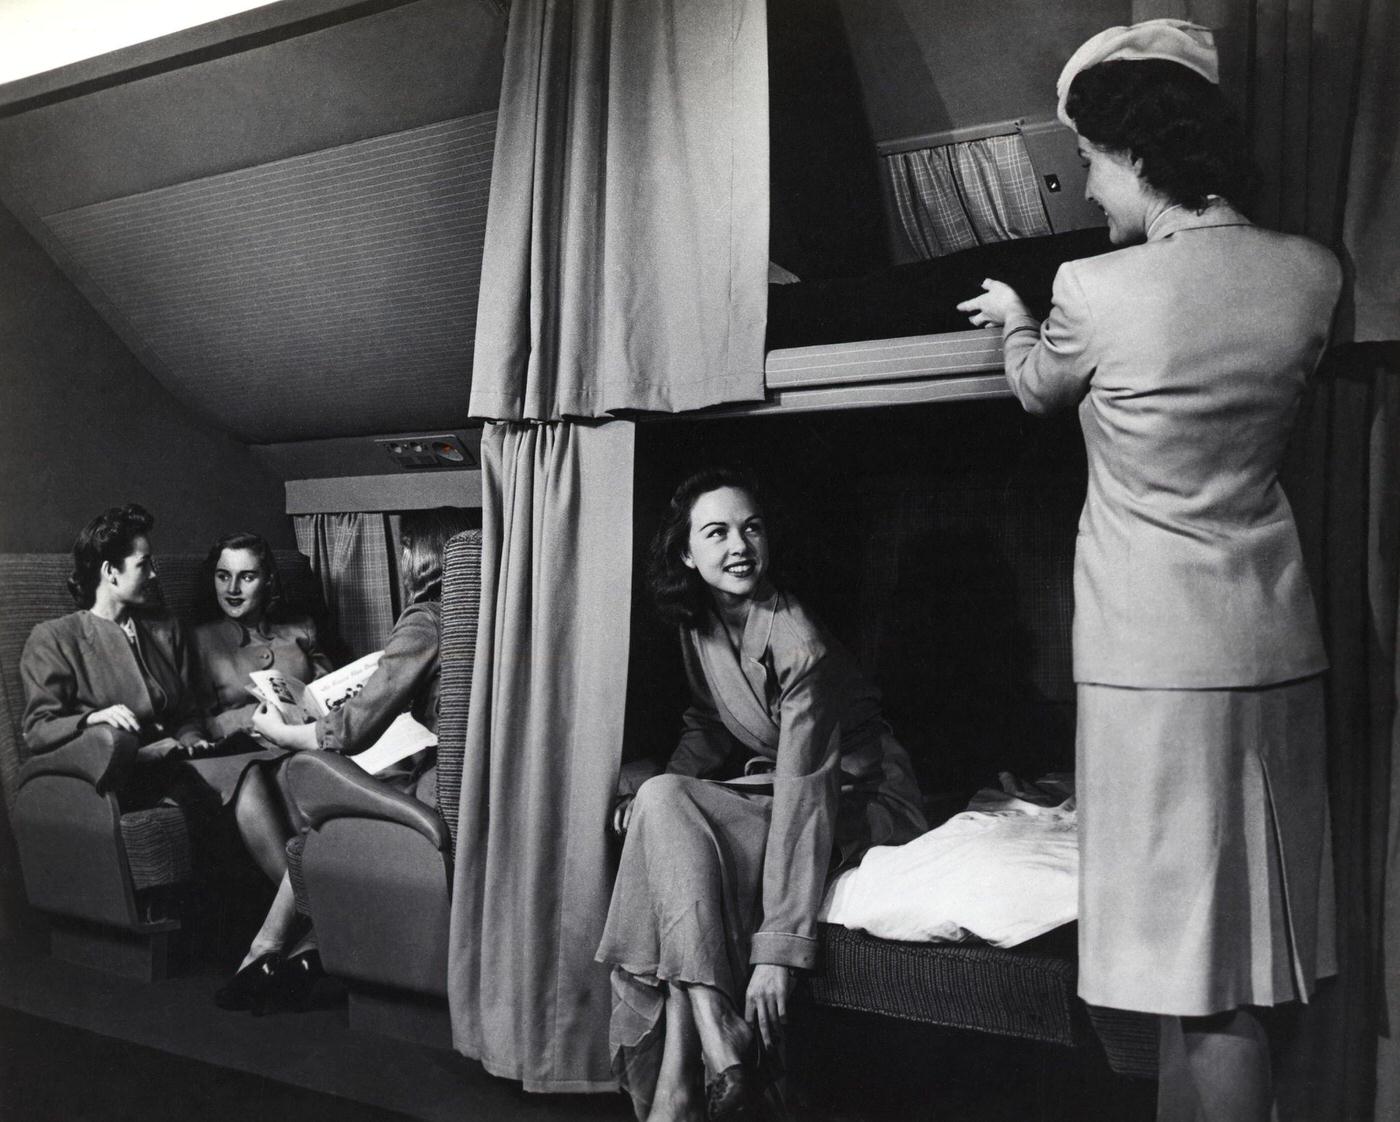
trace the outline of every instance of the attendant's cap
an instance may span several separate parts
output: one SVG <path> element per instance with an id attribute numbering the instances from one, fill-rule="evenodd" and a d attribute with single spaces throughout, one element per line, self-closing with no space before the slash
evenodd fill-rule
<path id="1" fill-rule="evenodd" d="M 1066 111 L 1068 93 L 1075 78 L 1081 71 L 1099 63 L 1114 60 L 1133 60 L 1156 59 L 1178 63 L 1200 74 L 1212 83 L 1219 84 L 1218 56 L 1211 30 L 1196 24 L 1176 19 L 1162 18 L 1107 29 L 1093 36 L 1074 53 L 1061 71 L 1056 85 L 1058 100 L 1057 116 L 1065 125 L 1074 127 Z"/>

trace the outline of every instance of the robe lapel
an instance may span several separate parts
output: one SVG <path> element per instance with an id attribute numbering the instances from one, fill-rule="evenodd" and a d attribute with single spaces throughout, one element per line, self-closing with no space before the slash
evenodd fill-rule
<path id="1" fill-rule="evenodd" d="M 718 712 L 731 733 L 753 750 L 775 752 L 780 729 L 768 709 L 766 666 L 763 661 L 772 627 L 776 595 L 769 590 L 768 595 L 753 602 L 745 627 L 740 651 L 736 654 L 720 623 L 714 621 L 703 631 L 697 632 L 698 646 Z"/>

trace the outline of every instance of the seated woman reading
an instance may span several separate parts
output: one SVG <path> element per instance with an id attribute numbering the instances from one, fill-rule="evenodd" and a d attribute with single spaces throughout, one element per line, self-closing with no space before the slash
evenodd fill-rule
<path id="1" fill-rule="evenodd" d="M 289 751 L 332 751 L 353 756 L 371 747 L 400 714 L 407 712 L 432 732 L 436 732 L 440 675 L 441 593 L 443 557 L 448 540 L 470 527 L 466 512 L 450 508 L 404 514 L 401 525 L 400 577 L 406 605 L 389 637 L 380 662 L 360 694 L 316 722 L 291 726 L 267 708 L 258 708 L 252 717 L 252 729 L 276 747 Z M 270 1004 L 303 1002 L 321 973 L 320 957 L 308 933 L 285 959 L 282 952 L 291 944 L 297 917 L 291 881 L 284 875 L 270 910 L 234 978 L 216 994 L 216 1001 L 225 1008 L 247 1008 L 259 1013 Z M 410 757 L 375 777 L 431 805 L 436 806 L 435 752 L 431 748 Z"/>
<path id="2" fill-rule="evenodd" d="M 133 766 L 135 746 L 171 737 L 195 752 L 209 746 L 190 685 L 192 668 L 191 649 L 178 622 L 160 608 L 150 537 L 155 520 L 142 506 L 131 504 L 102 512 L 81 530 L 73 547 L 73 572 L 67 581 L 78 610 L 34 627 L 21 655 L 20 668 L 26 699 L 22 733 L 30 753 L 42 753 L 80 741 L 111 758 L 127 745 L 134 749 L 121 760 L 113 759 L 109 779 L 126 809 L 150 804 L 167 795 L 168 769 Z"/>
<path id="3" fill-rule="evenodd" d="M 850 656 L 792 596 L 771 584 L 768 529 L 752 483 L 739 472 L 722 469 L 697 473 L 679 486 L 651 547 L 649 580 L 660 613 L 678 625 L 692 700 L 666 774 L 647 781 L 622 816 L 627 835 L 598 959 L 613 964 L 614 1001 L 611 1032 L 616 1068 L 640 1119 L 751 1118 L 761 1091 L 756 1073 L 757 1037 L 771 1046 L 784 1019 L 796 972 L 816 965 L 816 915 L 833 866 L 854 864 L 873 845 L 902 843 L 927 829 L 908 758 L 881 717 L 879 697 Z"/>

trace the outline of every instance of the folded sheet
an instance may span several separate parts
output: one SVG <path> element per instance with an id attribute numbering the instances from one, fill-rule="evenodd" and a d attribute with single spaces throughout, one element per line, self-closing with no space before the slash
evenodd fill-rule
<path id="1" fill-rule="evenodd" d="M 972 801 L 971 808 L 903 846 L 871 848 L 860 865 L 833 879 L 818 917 L 822 920 L 897 941 L 961 941 L 974 937 L 1000 947 L 1013 947 L 1077 918 L 1078 854 L 1075 804 L 1072 797 L 1056 806 L 1044 806 L 1004 792 L 983 791 Z M 1008 776 L 1003 776 L 1004 787 L 1026 792 Z"/>

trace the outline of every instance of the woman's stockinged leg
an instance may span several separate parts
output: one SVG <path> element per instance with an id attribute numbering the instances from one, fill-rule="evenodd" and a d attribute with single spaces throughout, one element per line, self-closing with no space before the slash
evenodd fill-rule
<path id="1" fill-rule="evenodd" d="M 284 875 L 279 883 L 273 902 L 241 965 L 246 965 L 263 954 L 285 950 L 298 919 L 294 893 L 289 876 Z"/>
<path id="2" fill-rule="evenodd" d="M 1164 1042 L 1160 1074 L 1158 1122 L 1269 1122 L 1272 1115 L 1273 1099 L 1271 1062 L 1267 1035 L 1258 1015 L 1247 1007 L 1205 1017 L 1163 1018 Z M 1178 1033 L 1174 1046 L 1168 1033 Z"/>
<path id="3" fill-rule="evenodd" d="M 687 990 L 705 1066 L 712 1077 L 743 1061 L 752 1046 L 753 1031 L 725 994 L 711 986 L 691 985 Z"/>
<path id="4" fill-rule="evenodd" d="M 286 873 L 285 845 L 292 832 L 282 807 L 281 794 L 262 767 L 254 766 L 247 770 L 234 797 L 234 814 L 238 829 L 245 846 L 261 870 L 274 882 L 281 881 Z"/>
<path id="5" fill-rule="evenodd" d="M 664 1048 L 655 1090 L 647 1122 L 694 1122 L 705 1117 L 705 1102 L 703 1094 L 703 1071 L 700 1039 L 687 989 L 677 985 L 669 985 L 666 992 Z"/>

